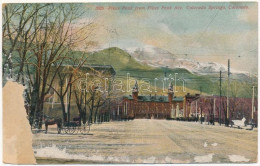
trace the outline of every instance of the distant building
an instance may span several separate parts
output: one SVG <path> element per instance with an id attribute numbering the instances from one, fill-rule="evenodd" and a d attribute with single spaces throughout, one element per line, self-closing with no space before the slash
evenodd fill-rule
<path id="1" fill-rule="evenodd" d="M 60 100 L 56 93 L 55 93 L 53 89 L 51 89 L 49 93 L 45 96 L 44 109 L 44 114 L 45 114 L 52 117 L 62 117 L 61 104 Z M 78 69 L 82 72 L 85 73 L 89 73 L 89 75 L 94 75 L 94 76 L 99 72 L 100 72 L 107 77 L 105 78 L 111 78 L 115 76 L 116 72 L 112 66 L 110 65 L 86 64 L 88 65 L 83 65 Z M 78 110 L 73 93 L 72 92 L 72 97 L 70 105 L 71 109 L 70 107 L 71 118 L 78 116 L 79 113 Z M 60 70 L 66 72 L 70 72 L 71 68 L 77 68 L 77 65 L 66 65 L 66 64 L 60 66 Z M 57 75 L 53 81 L 53 86 L 54 88 L 59 90 L 60 84 L 59 86 L 60 81 Z M 67 108 L 67 97 L 65 97 L 65 102 Z M 55 68 L 52 68 L 51 72 L 55 72 Z M 108 87 L 111 83 L 110 80 L 109 82 L 108 80 Z"/>
<path id="2" fill-rule="evenodd" d="M 221 123 L 225 123 L 225 118 L 227 106 L 226 104 L 227 102 L 227 97 L 225 96 L 200 96 L 200 98 L 190 104 L 189 105 L 190 115 L 196 116 L 197 114 L 197 117 L 205 117 L 205 121 L 211 121 L 214 119 L 215 123 L 221 121 Z M 259 99 L 255 98 L 253 110 L 252 109 L 252 98 L 232 97 L 233 96 L 229 97 L 229 103 L 230 109 L 229 114 L 230 120 L 241 120 L 242 118 L 246 118 L 246 123 L 248 123 L 252 118 L 252 113 L 253 115 L 253 119 L 256 124 L 258 121 L 258 100 Z"/>
<path id="3" fill-rule="evenodd" d="M 132 95 L 127 96 L 123 96 L 122 100 L 119 102 L 114 104 L 114 106 L 112 109 L 112 119 L 117 119 L 117 118 L 121 119 L 132 118 L 139 119 L 137 118 L 156 119 L 161 119 L 172 118 L 183 117 L 184 113 L 185 98 L 183 97 L 178 97 L 174 96 L 173 88 L 173 84 L 171 82 L 168 88 L 168 96 L 162 96 L 154 95 L 142 96 L 138 94 L 139 90 L 137 80 L 132 90 Z"/>

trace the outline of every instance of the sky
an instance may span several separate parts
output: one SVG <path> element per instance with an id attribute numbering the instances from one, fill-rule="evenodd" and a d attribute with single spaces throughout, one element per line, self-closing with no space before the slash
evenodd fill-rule
<path id="1" fill-rule="evenodd" d="M 199 3 L 182 3 L 174 2 L 172 3 L 98 3 L 84 4 L 88 14 L 81 21 L 90 17 L 95 17 L 96 30 L 94 39 L 97 44 L 94 49 L 101 49 L 109 47 L 118 47 L 122 49 L 150 47 L 157 47 L 168 51 L 177 56 L 181 57 L 187 54 L 185 58 L 189 58 L 201 62 L 216 62 L 226 65 L 229 58 L 231 62 L 231 67 L 238 70 L 257 74 L 258 50 L 258 32 L 257 3 L 253 2 L 229 2 L 207 3 L 203 2 Z M 239 6 L 244 9 L 232 9 L 232 7 L 237 7 Z M 102 10 L 96 10 L 98 7 L 105 8 Z M 125 7 L 132 8 L 132 10 L 125 10 Z M 210 9 L 210 7 L 217 7 L 217 9 Z M 165 7 L 171 7 L 171 9 L 165 9 Z M 174 9 L 177 5 L 178 9 Z M 135 10 L 137 6 L 139 10 Z M 156 6 L 159 9 L 155 10 Z"/>

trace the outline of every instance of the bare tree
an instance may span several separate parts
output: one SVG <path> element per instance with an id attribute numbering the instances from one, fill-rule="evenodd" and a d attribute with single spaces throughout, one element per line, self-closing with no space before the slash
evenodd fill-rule
<path id="1" fill-rule="evenodd" d="M 29 119 L 31 126 L 36 119 L 39 128 L 41 128 L 44 98 L 48 93 L 60 67 L 69 56 L 72 50 L 76 48 L 80 43 L 84 43 L 91 34 L 92 22 L 94 20 L 78 24 L 78 20 L 84 15 L 84 10 L 80 10 L 81 6 L 78 4 L 6 4 L 4 14 L 3 37 L 8 38 L 11 44 L 7 46 L 4 45 L 3 51 L 7 56 L 4 64 L 10 61 L 9 69 L 12 65 L 12 60 L 9 55 L 11 53 L 15 50 L 18 52 L 18 56 L 15 57 L 16 59 L 18 69 L 17 82 L 20 78 L 20 75 L 26 75 L 26 84 L 27 88 L 25 92 L 27 101 L 26 101 L 29 105 Z M 56 68 L 55 72 L 50 72 L 54 65 Z"/>
<path id="2" fill-rule="evenodd" d="M 83 81 L 83 83 L 80 88 L 76 89 L 75 87 L 74 89 L 74 93 L 76 101 L 76 102 L 80 116 L 83 121 L 84 125 L 87 121 L 90 123 L 96 122 L 99 114 L 99 109 L 107 103 L 108 103 L 108 108 L 109 106 L 110 100 L 112 96 L 112 92 L 110 85 L 111 84 L 107 82 L 109 77 L 112 81 L 111 74 L 107 73 L 103 70 L 96 70 L 92 68 L 91 71 L 88 76 L 88 81 L 87 83 Z"/>
<path id="3" fill-rule="evenodd" d="M 79 79 L 82 77 L 79 74 L 78 76 L 78 72 L 82 66 L 83 66 L 87 59 L 87 58 L 84 52 L 83 51 L 81 58 L 77 58 L 73 56 L 69 59 L 70 63 L 70 64 L 60 67 L 57 71 L 57 75 L 58 87 L 55 87 L 51 85 L 48 85 L 52 88 L 59 98 L 60 99 L 63 117 L 63 120 L 64 122 L 69 121 L 70 117 L 70 105 L 72 97 L 73 84 Z M 65 96 L 68 95 L 67 103 L 68 105 L 67 107 L 68 111 L 66 115 L 65 102 Z M 56 70 L 56 67 L 54 67 L 54 70 Z M 68 113 L 68 117 L 67 115 Z"/>
<path id="4" fill-rule="evenodd" d="M 28 39 L 29 35 L 33 35 L 29 33 L 31 31 L 33 20 L 36 14 L 41 10 L 42 10 L 49 5 L 48 4 L 40 5 L 34 5 L 32 8 L 31 4 L 5 4 L 3 10 L 2 15 L 3 20 L 2 29 L 2 36 L 4 40 L 3 45 L 2 51 L 5 56 L 3 59 L 3 69 L 2 73 L 4 78 L 5 74 L 5 70 L 9 68 L 11 77 L 12 77 L 12 71 L 13 67 L 12 60 L 12 54 L 13 54 L 15 50 L 17 50 L 16 46 L 21 45 L 21 42 L 24 42 L 24 49 L 19 48 L 19 53 L 23 55 L 20 60 L 21 64 L 24 64 L 25 56 L 26 52 L 31 44 L 32 43 L 28 43 Z"/>

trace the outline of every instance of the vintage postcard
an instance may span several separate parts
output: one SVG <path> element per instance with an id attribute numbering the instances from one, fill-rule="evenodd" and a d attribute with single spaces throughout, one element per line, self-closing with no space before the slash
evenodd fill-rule
<path id="1" fill-rule="evenodd" d="M 20 2 L 12 3 L 2 3 L 2 59 L 3 129 L 3 162 L 15 164 L 159 164 L 199 164 L 234 163 L 245 164 L 258 162 L 258 2 L 221 2 L 71 2 L 47 3 L 43 2 L 33 3 Z"/>

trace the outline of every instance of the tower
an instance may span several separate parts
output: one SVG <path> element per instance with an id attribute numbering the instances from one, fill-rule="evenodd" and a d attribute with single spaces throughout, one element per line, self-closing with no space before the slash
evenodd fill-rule
<path id="1" fill-rule="evenodd" d="M 168 97 L 169 103 L 172 103 L 173 96 L 174 94 L 173 87 L 173 83 L 171 82 L 169 83 L 168 92 Z"/>
<path id="2" fill-rule="evenodd" d="M 137 79 L 135 83 L 135 84 L 132 90 L 132 95 L 134 100 L 137 101 L 138 99 L 138 86 Z"/>

